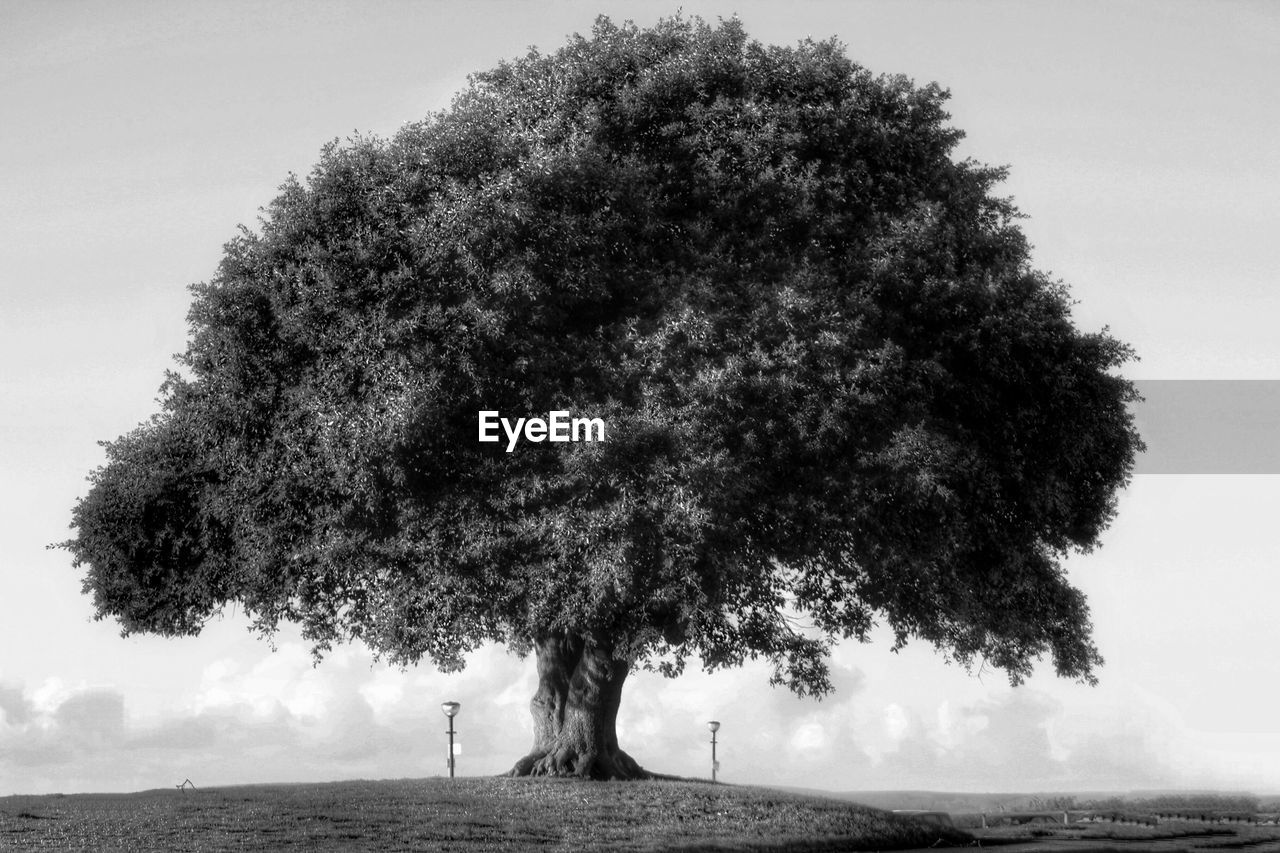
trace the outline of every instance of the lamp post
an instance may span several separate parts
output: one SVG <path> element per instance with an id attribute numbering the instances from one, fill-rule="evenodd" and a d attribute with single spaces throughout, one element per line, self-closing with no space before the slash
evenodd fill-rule
<path id="1" fill-rule="evenodd" d="M 453 724 L 453 720 L 460 708 L 460 703 L 451 701 L 442 703 L 442 710 L 449 720 L 449 727 L 448 731 L 449 741 L 449 754 L 448 759 L 449 775 L 451 779 L 454 778 L 455 759 L 454 756 L 454 736 L 455 732 Z"/>
<path id="2" fill-rule="evenodd" d="M 716 734 L 720 726 L 720 721 L 708 721 L 708 726 L 712 735 L 711 743 L 712 747 L 712 781 L 715 782 L 718 768 L 718 762 L 716 758 Z"/>

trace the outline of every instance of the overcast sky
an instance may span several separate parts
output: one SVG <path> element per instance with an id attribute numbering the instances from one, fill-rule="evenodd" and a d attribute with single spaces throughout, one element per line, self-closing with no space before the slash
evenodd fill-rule
<path id="1" fill-rule="evenodd" d="M 0 2 L 0 795 L 257 782 L 429 776 L 444 772 L 443 699 L 462 701 L 460 773 L 505 771 L 533 742 L 526 705 L 534 690 L 533 664 L 485 648 L 460 676 L 374 665 L 362 647 L 343 648 L 315 668 L 294 634 L 281 634 L 274 653 L 231 612 L 195 639 L 120 638 L 113 623 L 95 623 L 67 554 L 44 546 L 67 537 L 70 510 L 102 456 L 96 441 L 115 438 L 151 414 L 164 371 L 185 344 L 188 284 L 209 278 L 238 223 L 251 224 L 290 170 L 305 175 L 325 141 L 357 131 L 385 135 L 445 104 L 470 73 L 536 46 L 551 51 L 602 13 L 648 25 L 677 3 L 97 3 Z M 948 86 L 953 123 L 967 132 L 960 154 L 1013 167 L 1006 188 L 1023 210 L 1037 265 L 1071 284 L 1082 330 L 1107 325 L 1142 356 L 1127 372 L 1137 379 L 1280 379 L 1277 98 L 1280 87 L 1280 6 L 1260 3 L 977 3 L 681 2 L 684 12 L 711 18 L 738 13 L 752 38 L 778 44 L 837 35 L 865 67 Z M 649 768 L 685 775 L 708 775 L 707 719 L 719 718 L 723 780 L 829 788 L 1038 791 L 1213 787 L 1280 793 L 1280 549 L 1275 536 L 1280 477 L 1220 472 L 1280 469 L 1243 464 L 1192 475 L 1175 463 L 1135 477 L 1100 551 L 1069 560 L 1069 575 L 1089 596 L 1105 665 L 1097 688 L 1056 680 L 1048 670 L 1015 690 L 998 673 L 966 674 L 916 645 L 894 656 L 886 639 L 837 649 L 835 695 L 817 704 L 768 687 L 764 668 L 628 681 L 618 728 L 623 747 Z M 1231 439 L 1232 407 L 1216 398 L 1175 418 L 1144 415 L 1159 438 L 1232 446 L 1236 461 L 1275 447 L 1274 419 Z"/>

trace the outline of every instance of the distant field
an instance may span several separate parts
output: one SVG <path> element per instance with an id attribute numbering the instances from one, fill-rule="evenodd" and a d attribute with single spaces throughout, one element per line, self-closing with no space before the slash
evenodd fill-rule
<path id="1" fill-rule="evenodd" d="M 1280 853 L 1280 831 L 1277 827 L 1239 824 L 1229 826 L 1196 822 L 1171 821 L 1153 825 L 1130 823 L 1114 823 L 1001 827 L 973 832 L 981 847 L 999 847 L 1001 853 L 1047 853 L 1052 850 L 1061 853 L 1195 853 L 1229 852 L 1243 850 L 1252 853 Z"/>
<path id="2" fill-rule="evenodd" d="M 653 851 L 786 851 L 887 850 L 970 844 L 969 835 L 849 803 L 764 789 L 685 781 L 606 783 L 537 779 L 468 778 L 231 787 L 182 792 L 172 789 L 118 795 L 20 796 L 0 798 L 0 850 L 246 851 L 251 850 L 343 851 Z"/>

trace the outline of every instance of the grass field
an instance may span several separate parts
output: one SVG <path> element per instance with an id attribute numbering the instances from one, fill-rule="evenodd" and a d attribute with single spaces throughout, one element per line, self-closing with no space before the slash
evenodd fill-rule
<path id="1" fill-rule="evenodd" d="M 0 798 L 0 850 L 244 851 L 249 850 L 346 851 L 650 851 L 824 851 L 905 849 L 970 843 L 970 836 L 858 805 L 764 789 L 685 781 L 602 783 L 541 779 L 464 778 L 231 787 L 182 792 L 172 789 L 126 794 L 20 796 Z"/>
<path id="2" fill-rule="evenodd" d="M 1243 824 L 1223 825 L 1186 821 L 1168 821 L 1153 825 L 1126 823 L 1081 823 L 1069 825 L 1036 825 L 1010 826 L 973 831 L 981 847 L 999 847 L 1002 853 L 1021 853 L 1025 851 L 1075 853 L 1201 853 L 1244 850 L 1254 853 L 1278 853 L 1280 849 L 1280 827 Z"/>

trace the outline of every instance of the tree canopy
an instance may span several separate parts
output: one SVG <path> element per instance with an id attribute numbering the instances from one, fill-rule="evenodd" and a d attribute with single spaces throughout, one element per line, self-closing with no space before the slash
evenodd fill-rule
<path id="1" fill-rule="evenodd" d="M 1099 663 L 1084 596 L 1064 576 L 1062 557 L 1097 544 L 1141 444 L 1126 407 L 1136 392 L 1116 371 L 1133 353 L 1108 333 L 1077 330 L 1066 286 L 1034 268 L 1015 205 L 996 191 L 1005 171 L 952 156 L 962 133 L 948 124 L 945 89 L 860 68 L 834 39 L 775 48 L 749 40 L 739 22 L 673 18 L 646 29 L 598 19 L 592 34 L 474 75 L 449 107 L 384 139 L 366 136 L 328 145 L 306 179 L 290 177 L 259 221 L 228 242 L 214 278 L 193 288 L 189 346 L 163 387 L 161 412 L 106 447 L 107 461 L 74 511 L 71 549 L 99 617 L 116 617 L 126 632 L 189 635 L 234 601 L 268 634 L 284 621 L 299 623 L 318 653 L 356 639 L 395 662 L 458 669 L 475 646 L 493 640 L 524 654 L 548 637 L 575 637 L 626 663 L 677 674 L 690 657 L 711 670 L 760 656 L 774 663 L 776 681 L 801 694 L 828 691 L 827 649 L 886 624 L 900 642 L 925 641 L 963 665 L 981 660 L 1020 681 L 1047 654 L 1060 675 L 1092 681 Z M 560 409 L 607 423 L 607 441 L 506 445 L 476 441 L 479 410 L 522 418 Z"/>

